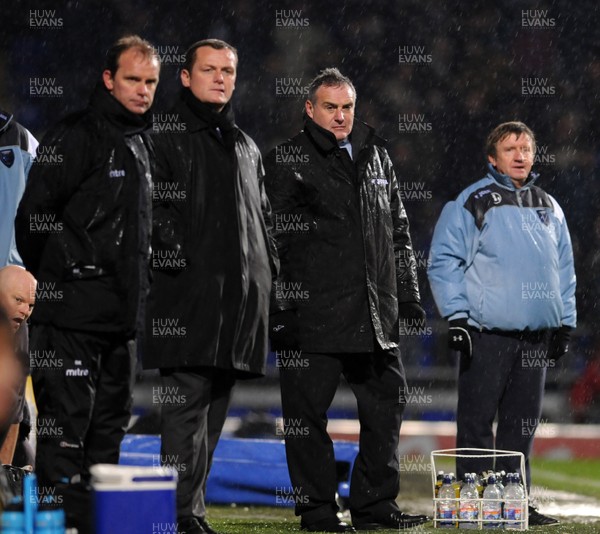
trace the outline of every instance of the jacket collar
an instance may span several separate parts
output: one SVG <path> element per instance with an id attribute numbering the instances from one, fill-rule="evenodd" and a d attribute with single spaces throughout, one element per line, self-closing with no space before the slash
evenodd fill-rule
<path id="1" fill-rule="evenodd" d="M 307 135 L 322 153 L 327 154 L 339 149 L 339 144 L 334 134 L 318 125 L 309 117 L 305 113 L 304 118 L 304 130 Z M 352 131 L 349 137 L 353 150 L 355 160 L 361 150 L 367 146 L 372 145 L 378 145 L 383 146 L 386 141 L 375 133 L 374 128 L 359 120 L 355 119 Z"/>
<path id="2" fill-rule="evenodd" d="M 8 127 L 10 123 L 13 118 L 13 115 L 0 109 L 0 133 L 4 132 Z"/>
<path id="3" fill-rule="evenodd" d="M 509 176 L 505 174 L 500 173 L 491 163 L 488 163 L 488 176 L 495 181 L 504 188 L 512 190 L 518 190 L 514 184 Z M 531 172 L 526 182 L 521 189 L 528 188 L 533 185 L 538 178 L 540 174 L 533 172 Z"/>
<path id="4" fill-rule="evenodd" d="M 195 131 L 212 128 L 219 126 L 217 117 L 213 117 L 207 110 L 200 110 L 201 102 L 196 108 L 191 100 L 189 89 L 182 88 L 177 102 L 175 108 L 181 115 L 182 120 L 186 123 L 186 129 L 189 131 Z M 237 131 L 233 110 L 229 102 L 221 113 L 224 113 L 223 118 L 224 127 L 226 122 L 228 127 Z"/>
<path id="5" fill-rule="evenodd" d="M 141 115 L 133 113 L 126 108 L 116 99 L 109 92 L 101 82 L 95 88 L 90 100 L 90 108 L 100 114 L 114 127 L 126 135 L 131 135 L 143 132 L 150 127 L 151 119 L 151 115 L 149 111 Z"/>

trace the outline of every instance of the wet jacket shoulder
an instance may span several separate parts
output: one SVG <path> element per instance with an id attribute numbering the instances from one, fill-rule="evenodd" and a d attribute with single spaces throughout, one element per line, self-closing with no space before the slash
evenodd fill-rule
<path id="1" fill-rule="evenodd" d="M 0 110 L 0 147 L 16 146 L 31 156 L 31 158 L 35 157 L 36 150 L 38 142 L 28 129 L 18 123 L 10 113 Z"/>

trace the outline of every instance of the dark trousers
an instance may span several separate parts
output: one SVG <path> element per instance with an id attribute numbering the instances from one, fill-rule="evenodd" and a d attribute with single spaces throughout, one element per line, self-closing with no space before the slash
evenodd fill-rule
<path id="1" fill-rule="evenodd" d="M 122 336 L 106 333 L 95 333 L 64 330 L 44 325 L 35 325 L 32 330 L 30 342 L 30 352 L 32 363 L 32 378 L 38 412 L 37 431 L 36 471 L 41 485 L 73 482 L 80 478 L 85 481 L 89 478 L 89 468 L 96 463 L 118 463 L 120 444 L 130 419 L 133 387 L 135 376 L 135 344 Z"/>
<path id="2" fill-rule="evenodd" d="M 533 443 L 534 434 L 540 420 L 546 372 L 547 367 L 553 363 L 546 359 L 549 335 L 545 333 L 535 333 L 516 335 L 472 332 L 473 356 L 471 360 L 461 357 L 458 392 L 459 396 L 457 414 L 457 447 L 511 450 L 523 453 L 525 457 L 528 490 L 530 486 L 529 459 Z M 520 463 L 517 457 L 498 457 L 495 463 L 488 459 L 465 458 L 457 460 L 457 476 L 462 479 L 466 472 L 480 472 L 487 469 L 504 470 L 508 472 L 520 472 Z M 495 441 L 492 426 L 497 413 L 498 421 Z"/>
<path id="3" fill-rule="evenodd" d="M 357 400 L 360 429 L 359 452 L 351 475 L 350 508 L 354 517 L 366 517 L 399 509 L 395 502 L 399 489 L 399 463 L 398 450 L 399 434 L 404 406 L 403 392 L 406 383 L 399 351 L 393 352 L 379 351 L 375 353 L 341 354 L 326 354 L 302 353 L 289 356 L 299 359 L 298 363 L 281 365 L 280 371 L 284 432 L 288 467 L 296 501 L 296 515 L 302 515 L 304 521 L 311 523 L 337 513 L 335 498 L 337 483 L 333 444 L 326 430 L 327 414 L 342 375 L 351 387 Z"/>
<path id="4" fill-rule="evenodd" d="M 187 518 L 193 516 L 205 517 L 205 496 L 206 482 L 212 461 L 213 454 L 218 442 L 227 414 L 235 379 L 234 372 L 206 367 L 161 369 L 161 380 L 163 391 L 172 393 L 162 398 L 161 417 L 161 463 L 168 465 L 172 465 L 178 470 L 179 478 L 177 489 L 177 513 L 179 518 Z"/>

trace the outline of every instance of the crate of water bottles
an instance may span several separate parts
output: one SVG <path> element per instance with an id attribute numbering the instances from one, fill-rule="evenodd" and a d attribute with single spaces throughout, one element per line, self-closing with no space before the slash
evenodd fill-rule
<path id="1" fill-rule="evenodd" d="M 453 529 L 499 529 L 523 531 L 528 529 L 528 501 L 525 476 L 525 462 L 523 454 L 515 451 L 464 448 L 431 451 L 431 467 L 433 490 L 434 526 L 438 528 Z M 464 458 L 467 465 L 469 460 L 480 465 L 486 465 L 493 468 L 477 473 L 465 473 L 462 481 L 458 480 L 450 469 L 455 468 L 456 461 Z M 518 472 L 495 471 L 493 467 L 500 463 L 521 466 Z"/>

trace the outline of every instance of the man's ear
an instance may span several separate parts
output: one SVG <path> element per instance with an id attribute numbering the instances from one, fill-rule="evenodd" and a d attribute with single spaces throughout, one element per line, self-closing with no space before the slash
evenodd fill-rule
<path id="1" fill-rule="evenodd" d="M 190 87 L 191 81 L 190 72 L 186 69 L 182 69 L 180 76 L 181 82 L 184 87 Z"/>
<path id="2" fill-rule="evenodd" d="M 496 158 L 491 155 L 488 155 L 488 160 L 492 165 L 492 166 L 496 167 Z"/>
<path id="3" fill-rule="evenodd" d="M 311 101 L 309 100 L 308 99 L 305 103 L 305 111 L 309 118 L 313 119 L 313 105 Z"/>
<path id="4" fill-rule="evenodd" d="M 110 70 L 107 69 L 103 71 L 102 76 L 103 81 L 105 86 L 107 90 L 112 91 L 114 88 L 114 81 L 113 76 Z"/>

